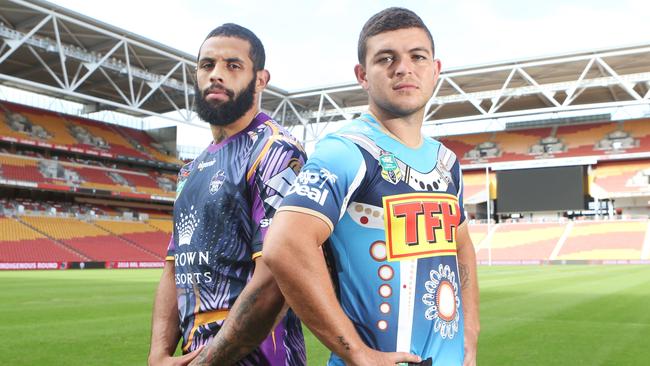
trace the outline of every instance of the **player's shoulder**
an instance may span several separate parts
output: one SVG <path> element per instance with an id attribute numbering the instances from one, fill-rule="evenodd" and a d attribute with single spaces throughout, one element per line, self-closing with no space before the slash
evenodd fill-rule
<path id="1" fill-rule="evenodd" d="M 252 140 L 253 151 L 258 151 L 272 147 L 303 151 L 303 148 L 299 141 L 286 129 L 266 114 L 260 113 L 256 118 L 262 121 L 256 127 L 247 132 L 248 137 Z"/>
<path id="2" fill-rule="evenodd" d="M 316 144 L 314 153 L 312 153 L 313 156 L 324 157 L 329 157 L 338 161 L 341 163 L 352 160 L 356 160 L 356 158 L 361 156 L 359 148 L 355 141 L 363 136 L 359 127 L 361 127 L 356 120 L 352 120 L 344 126 L 333 132 L 329 133 L 319 140 Z"/>
<path id="3" fill-rule="evenodd" d="M 437 159 L 447 170 L 452 171 L 453 168 L 460 169 L 460 162 L 455 152 L 438 139 L 431 137 L 425 137 L 424 142 L 426 144 L 430 144 L 431 148 L 435 150 L 437 155 Z"/>

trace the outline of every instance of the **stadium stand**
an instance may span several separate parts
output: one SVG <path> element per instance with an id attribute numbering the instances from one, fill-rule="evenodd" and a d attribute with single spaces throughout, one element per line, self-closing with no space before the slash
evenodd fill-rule
<path id="1" fill-rule="evenodd" d="M 650 120 L 642 119 L 625 121 L 593 123 L 500 131 L 498 132 L 450 136 L 439 139 L 457 154 L 463 163 L 516 161 L 540 158 L 590 156 L 606 156 L 615 153 L 633 153 L 650 151 Z"/>
<path id="2" fill-rule="evenodd" d="M 83 261 L 89 259 L 54 241 L 16 220 L 12 218 L 4 217 L 0 217 L 0 231 L 2 235 L 0 242 L 0 254 L 1 262 L 20 262 L 43 261 L 65 262 L 70 261 Z"/>
<path id="3" fill-rule="evenodd" d="M 51 217 L 23 216 L 20 221 L 50 238 L 58 240 L 94 261 L 160 261 L 162 257 L 150 252 L 150 251 L 104 229 L 98 225 L 73 218 Z"/>
<path id="4" fill-rule="evenodd" d="M 6 141 L 69 151 L 108 158 L 115 157 L 140 159 L 144 161 L 158 161 L 178 165 L 182 163 L 179 159 L 159 152 L 161 146 L 145 132 L 124 127 L 111 125 L 74 116 L 67 115 L 2 101 L 0 105 L 0 137 Z"/>
<path id="5" fill-rule="evenodd" d="M 99 220 L 94 223 L 103 229 L 123 238 L 144 248 L 160 257 L 165 257 L 170 236 L 170 232 L 160 231 L 158 228 L 143 222 L 127 222 Z M 171 225 L 171 220 L 166 221 Z"/>
<path id="6" fill-rule="evenodd" d="M 491 247 L 492 253 L 492 260 L 497 261 L 522 260 L 548 260 L 550 257 L 558 241 L 561 237 L 565 230 L 565 224 L 555 223 L 503 223 L 496 225 L 491 240 L 483 240 L 477 251 L 477 259 L 481 261 L 488 261 L 488 248 Z"/>
<path id="7" fill-rule="evenodd" d="M 641 260 L 644 239 L 648 230 L 648 220 L 624 220 L 626 221 L 598 222 L 575 222 L 556 259 L 564 260 Z"/>
<path id="8" fill-rule="evenodd" d="M 153 178 L 143 172 L 131 172 L 127 170 L 85 166 L 78 163 L 61 162 L 54 160 L 39 159 L 25 156 L 0 153 L 0 177 L 5 179 L 37 183 L 48 183 L 63 186 L 78 186 L 88 188 L 120 192 L 138 192 L 144 194 L 174 197 L 175 193 L 175 187 L 170 175 L 163 177 L 167 180 L 167 184 L 159 185 L 157 179 L 161 175 L 151 172 L 150 174 L 157 178 Z"/>
<path id="9" fill-rule="evenodd" d="M 593 173 L 592 192 L 600 198 L 607 198 L 637 195 L 650 195 L 650 160 L 635 160 L 633 161 L 625 161 L 605 162 L 599 163 Z"/>

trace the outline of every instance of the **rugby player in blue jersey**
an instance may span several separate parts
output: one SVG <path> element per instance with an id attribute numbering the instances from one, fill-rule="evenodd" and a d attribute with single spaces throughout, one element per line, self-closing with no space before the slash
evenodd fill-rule
<path id="1" fill-rule="evenodd" d="M 197 62 L 195 97 L 196 111 L 200 118 L 209 123 L 214 141 L 194 160 L 182 167 L 178 177 L 173 233 L 154 305 L 149 365 L 305 365 L 305 349 L 300 323 L 291 310 L 282 312 L 285 300 L 261 258 L 263 240 L 273 215 L 304 162 L 305 156 L 302 149 L 289 133 L 258 109 L 260 97 L 270 78 L 268 71 L 264 69 L 265 55 L 262 43 L 250 30 L 234 24 L 225 24 L 210 32 L 201 46 Z M 172 357 L 180 338 L 184 356 Z"/>
<path id="2" fill-rule="evenodd" d="M 264 258 L 289 303 L 301 319 L 332 352 L 328 365 L 390 365 L 407 362 L 429 365 L 475 365 L 479 330 L 478 295 L 475 254 L 463 208 L 463 186 L 461 170 L 456 156 L 439 142 L 421 133 L 426 103 L 432 96 L 440 71 L 440 62 L 434 56 L 433 40 L 426 26 L 414 12 L 400 8 L 389 8 L 371 17 L 361 31 L 358 47 L 359 64 L 355 68 L 356 78 L 369 95 L 369 111 L 320 141 L 283 201 L 265 241 Z"/>

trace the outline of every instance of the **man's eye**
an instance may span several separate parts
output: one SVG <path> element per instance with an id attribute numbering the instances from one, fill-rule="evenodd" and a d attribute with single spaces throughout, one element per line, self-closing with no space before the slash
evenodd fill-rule
<path id="1" fill-rule="evenodd" d="M 426 56 L 420 55 L 414 55 L 413 58 L 414 60 L 418 60 L 418 61 L 422 60 L 426 60 L 427 59 Z"/>
<path id="2" fill-rule="evenodd" d="M 388 57 L 383 57 L 378 60 L 379 63 L 389 63 L 393 62 L 394 58 L 391 56 L 386 56 Z"/>
<path id="3" fill-rule="evenodd" d="M 229 68 L 234 70 L 239 69 L 241 69 L 241 66 L 237 64 L 229 64 L 228 66 Z"/>
<path id="4" fill-rule="evenodd" d="M 200 66 L 201 69 L 208 70 L 213 68 L 214 66 L 214 64 L 212 63 L 205 63 Z"/>

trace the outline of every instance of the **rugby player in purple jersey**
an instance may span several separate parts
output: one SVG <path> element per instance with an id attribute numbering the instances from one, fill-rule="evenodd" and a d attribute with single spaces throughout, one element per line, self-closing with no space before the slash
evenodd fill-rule
<path id="1" fill-rule="evenodd" d="M 270 78 L 269 72 L 264 69 L 265 55 L 262 43 L 250 30 L 235 24 L 225 24 L 210 32 L 201 46 L 197 63 L 195 95 L 196 110 L 201 119 L 209 123 L 214 141 L 195 159 L 181 168 L 178 179 L 176 200 L 174 206 L 174 228 L 154 305 L 149 365 L 302 365 L 306 364 L 304 342 L 299 320 L 291 310 L 285 310 L 283 296 L 261 258 L 263 239 L 277 207 L 288 190 L 305 160 L 304 150 L 289 133 L 258 109 L 259 99 Z M 172 357 L 180 338 L 184 356 Z"/>

